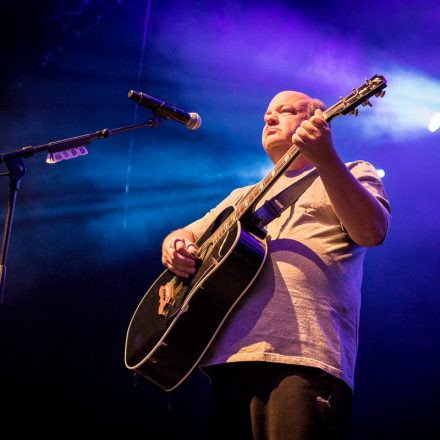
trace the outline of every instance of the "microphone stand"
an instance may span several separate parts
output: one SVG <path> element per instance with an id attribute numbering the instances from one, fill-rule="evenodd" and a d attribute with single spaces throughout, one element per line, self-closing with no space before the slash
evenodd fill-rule
<path id="1" fill-rule="evenodd" d="M 94 140 L 107 138 L 113 134 L 117 134 L 139 128 L 159 126 L 162 121 L 160 117 L 154 116 L 144 122 L 113 129 L 104 129 L 91 133 L 60 140 L 37 146 L 26 146 L 10 152 L 0 153 L 0 163 L 4 162 L 8 169 L 8 173 L 0 174 L 0 176 L 9 176 L 10 183 L 9 188 L 10 190 L 8 204 L 4 224 L 0 255 L 0 304 L 3 304 L 3 299 L 6 277 L 6 261 L 17 194 L 20 186 L 21 180 L 25 174 L 26 170 L 23 159 L 47 150 L 50 154 L 88 145 Z"/>

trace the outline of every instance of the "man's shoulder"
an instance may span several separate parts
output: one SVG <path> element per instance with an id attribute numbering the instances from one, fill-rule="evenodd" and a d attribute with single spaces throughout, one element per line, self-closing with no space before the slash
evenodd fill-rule
<path id="1" fill-rule="evenodd" d="M 235 204 L 242 198 L 247 194 L 254 185 L 249 185 L 245 186 L 236 188 L 230 192 L 230 194 L 225 198 L 227 199 L 233 204 Z"/>
<path id="2" fill-rule="evenodd" d="M 371 169 L 371 168 L 375 169 L 373 165 L 369 162 L 365 160 L 361 159 L 358 160 L 350 161 L 349 162 L 345 162 L 345 165 L 350 169 L 357 168 L 355 167 L 366 168 Z"/>
<path id="3" fill-rule="evenodd" d="M 379 176 L 375 167 L 369 162 L 365 160 L 354 160 L 356 161 L 345 162 L 346 167 L 356 176 L 366 175 L 373 176 L 379 179 Z"/>
<path id="4" fill-rule="evenodd" d="M 241 194 L 250 190 L 255 184 L 250 184 L 252 185 L 248 185 L 241 187 L 236 188 L 231 191 L 230 195 Z"/>

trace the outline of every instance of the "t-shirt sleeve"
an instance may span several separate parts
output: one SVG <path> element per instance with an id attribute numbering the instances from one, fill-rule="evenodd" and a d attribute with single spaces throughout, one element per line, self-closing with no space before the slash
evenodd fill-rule
<path id="1" fill-rule="evenodd" d="M 223 212 L 227 207 L 232 206 L 237 204 L 240 199 L 244 196 L 251 187 L 252 186 L 247 187 L 239 188 L 234 190 L 224 199 L 216 206 L 209 211 L 203 216 L 197 220 L 185 226 L 184 225 L 184 229 L 191 231 L 194 235 L 197 240 L 210 225 L 211 225 L 221 212 Z"/>
<path id="2" fill-rule="evenodd" d="M 391 219 L 391 212 L 390 203 L 383 184 L 375 168 L 371 163 L 364 161 L 355 161 L 347 164 L 347 167 L 356 178 L 380 203 L 387 221 L 387 232 Z"/>

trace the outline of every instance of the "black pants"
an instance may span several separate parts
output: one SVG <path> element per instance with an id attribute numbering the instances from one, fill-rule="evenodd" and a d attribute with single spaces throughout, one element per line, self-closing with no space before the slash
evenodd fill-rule
<path id="1" fill-rule="evenodd" d="M 250 439 L 267 440 L 284 440 L 347 439 L 348 435 L 352 393 L 350 387 L 342 381 L 316 368 L 263 362 L 236 362 L 209 367 L 205 370 L 211 378 L 212 391 L 211 439 L 244 440 Z"/>

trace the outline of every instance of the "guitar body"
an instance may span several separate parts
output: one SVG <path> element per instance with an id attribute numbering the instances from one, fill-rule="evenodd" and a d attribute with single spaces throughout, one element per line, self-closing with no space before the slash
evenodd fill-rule
<path id="1" fill-rule="evenodd" d="M 125 349 L 125 364 L 127 368 L 145 377 L 167 391 L 173 390 L 185 379 L 198 364 L 229 314 L 259 273 L 266 257 L 267 251 L 266 242 L 246 230 L 240 222 L 236 222 L 220 241 L 213 244 L 210 240 L 217 227 L 233 211 L 232 207 L 226 209 L 207 230 L 198 241 L 200 257 L 196 272 L 192 278 L 186 279 L 177 276 L 168 270 L 164 271 L 145 294 L 134 313 L 127 330 Z M 164 299 L 171 290 L 174 298 L 164 306 Z"/>

